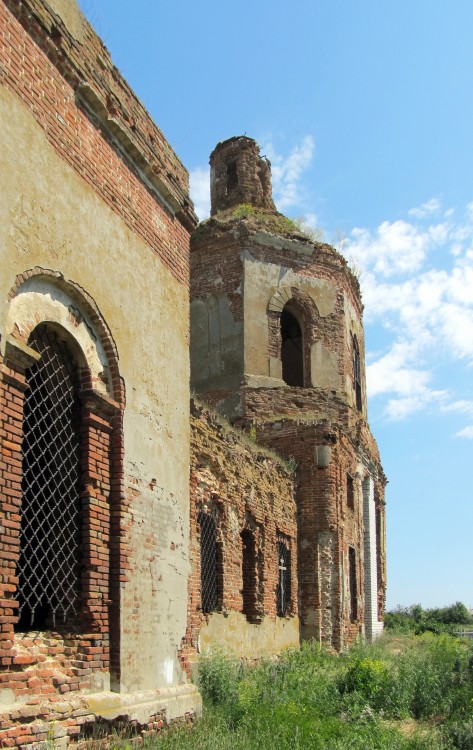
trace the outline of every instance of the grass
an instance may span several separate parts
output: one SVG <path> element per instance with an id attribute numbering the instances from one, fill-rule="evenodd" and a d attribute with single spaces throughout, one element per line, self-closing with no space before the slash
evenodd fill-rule
<path id="1" fill-rule="evenodd" d="M 286 652 L 277 660 L 263 661 L 253 667 L 221 653 L 202 657 L 199 670 L 199 682 L 205 705 L 204 718 L 193 727 L 181 728 L 145 741 L 143 747 L 157 750 L 366 750 L 473 750 L 473 644 L 445 635 L 426 634 L 421 636 L 386 636 L 373 646 L 360 645 L 340 656 L 325 652 L 314 645 L 306 645 L 299 651 Z M 127 748 L 124 742 L 115 744 L 117 750 Z"/>

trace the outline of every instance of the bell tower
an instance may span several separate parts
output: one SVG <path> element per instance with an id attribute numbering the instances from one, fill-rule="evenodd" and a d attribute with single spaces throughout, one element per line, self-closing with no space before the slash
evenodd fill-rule
<path id="1" fill-rule="evenodd" d="M 191 387 L 220 413 L 255 436 L 258 442 L 274 450 L 297 468 L 298 548 L 301 637 L 317 639 L 339 649 L 363 632 L 371 639 L 381 631 L 385 589 L 384 519 L 384 477 L 376 444 L 367 424 L 362 307 L 359 285 L 342 255 L 326 243 L 314 242 L 277 210 L 272 199 L 270 162 L 260 155 L 258 143 L 244 135 L 219 143 L 211 155 L 211 217 L 199 226 L 191 240 Z"/>
<path id="2" fill-rule="evenodd" d="M 211 215 L 213 216 L 220 211 L 243 204 L 248 204 L 255 208 L 264 209 L 271 211 L 276 211 L 272 196 L 270 162 L 264 157 L 260 156 L 259 147 L 255 140 L 244 136 L 231 138 L 217 145 L 210 157 L 211 175 Z"/>

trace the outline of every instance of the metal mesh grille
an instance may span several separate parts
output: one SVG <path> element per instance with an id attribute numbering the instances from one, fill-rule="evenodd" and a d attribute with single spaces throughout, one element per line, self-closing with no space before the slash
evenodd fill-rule
<path id="1" fill-rule="evenodd" d="M 291 553 L 285 542 L 277 541 L 278 563 L 278 575 L 277 598 L 277 615 L 282 617 L 288 614 L 290 608 L 291 598 Z"/>
<path id="2" fill-rule="evenodd" d="M 56 626 L 56 617 L 68 622 L 76 614 L 79 591 L 81 536 L 81 520 L 79 486 L 79 413 L 77 395 L 77 378 L 73 360 L 66 345 L 44 326 L 39 326 L 33 334 L 29 345 L 41 354 L 41 358 L 29 371 L 27 378 L 29 388 L 25 395 L 23 439 L 22 509 L 19 568 L 20 627 Z"/>
<path id="3" fill-rule="evenodd" d="M 204 613 L 209 613 L 218 609 L 219 597 L 218 572 L 218 560 L 217 531 L 215 521 L 210 513 L 200 512 L 198 518 L 200 526 L 201 566 L 201 608 Z"/>

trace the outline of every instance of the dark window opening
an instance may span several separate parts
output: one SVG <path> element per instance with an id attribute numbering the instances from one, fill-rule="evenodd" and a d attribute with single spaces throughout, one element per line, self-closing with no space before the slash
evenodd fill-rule
<path id="1" fill-rule="evenodd" d="M 200 511 L 198 519 L 200 528 L 201 570 L 201 608 L 203 613 L 210 613 L 217 610 L 219 606 L 219 595 L 220 591 L 219 580 L 219 546 L 217 540 L 217 530 L 215 521 L 211 514 Z"/>
<path id="2" fill-rule="evenodd" d="M 354 510 L 354 480 L 351 475 L 347 474 L 347 507 Z"/>
<path id="3" fill-rule="evenodd" d="M 259 575 L 259 561 L 256 549 L 256 543 L 254 534 L 249 529 L 245 529 L 241 532 L 242 548 L 242 576 L 243 586 L 242 590 L 243 612 L 250 622 L 259 621 L 262 614 L 260 606 Z"/>
<path id="4" fill-rule="evenodd" d="M 296 317 L 288 310 L 284 308 L 281 314 L 281 346 L 282 376 L 285 383 L 294 387 L 304 387 L 303 339 L 301 327 Z"/>
<path id="5" fill-rule="evenodd" d="M 359 411 L 363 410 L 362 409 L 362 397 L 361 374 L 361 369 L 360 356 L 358 344 L 356 336 L 353 336 L 353 376 L 355 395 L 356 406 Z"/>
<path id="6" fill-rule="evenodd" d="M 355 622 L 358 618 L 357 593 L 356 557 L 356 553 L 355 548 L 349 546 L 349 580 L 350 602 L 350 621 Z"/>
<path id="7" fill-rule="evenodd" d="M 71 628 L 77 618 L 80 598 L 80 567 L 82 555 L 82 526 L 80 492 L 80 407 L 78 399 L 78 378 L 77 369 L 68 347 L 46 325 L 37 326 L 28 344 L 42 356 L 27 372 L 28 389 L 25 394 L 23 425 L 21 528 L 20 535 L 20 556 L 17 570 L 18 576 L 19 621 L 16 630 L 42 629 L 60 626 Z"/>
<path id="8" fill-rule="evenodd" d="M 291 554 L 288 546 L 285 542 L 279 541 L 277 543 L 278 574 L 277 597 L 277 615 L 282 618 L 290 613 L 291 601 Z"/>
<path id="9" fill-rule="evenodd" d="M 235 190 L 238 185 L 238 180 L 237 165 L 236 161 L 232 161 L 227 164 L 227 178 L 226 182 L 227 188 L 227 194 Z"/>

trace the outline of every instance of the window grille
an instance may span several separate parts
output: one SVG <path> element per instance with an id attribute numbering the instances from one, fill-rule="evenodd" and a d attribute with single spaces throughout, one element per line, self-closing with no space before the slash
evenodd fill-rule
<path id="1" fill-rule="evenodd" d="M 20 604 L 19 628 L 56 626 L 56 619 L 70 623 L 77 614 L 80 591 L 81 529 L 81 513 L 79 475 L 79 416 L 77 372 L 67 346 L 53 332 L 43 325 L 36 328 L 29 343 L 42 357 L 27 373 L 28 389 L 25 394 L 22 463 L 22 494 L 18 596 Z"/>
<path id="2" fill-rule="evenodd" d="M 200 526 L 201 568 L 201 608 L 203 613 L 209 613 L 218 609 L 219 603 L 219 588 L 217 530 L 215 521 L 211 514 L 200 511 L 198 519 Z"/>
<path id="3" fill-rule="evenodd" d="M 291 603 L 291 554 L 287 543 L 281 541 L 277 541 L 278 563 L 278 575 L 277 598 L 277 615 L 281 617 L 285 616 L 289 614 Z"/>

